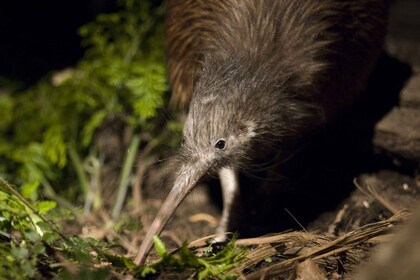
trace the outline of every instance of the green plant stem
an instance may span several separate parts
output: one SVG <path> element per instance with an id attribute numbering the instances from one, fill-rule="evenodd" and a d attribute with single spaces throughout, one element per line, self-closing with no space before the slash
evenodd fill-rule
<path id="1" fill-rule="evenodd" d="M 118 189 L 117 199 L 112 212 L 112 217 L 115 219 L 119 217 L 126 195 L 129 183 L 130 174 L 131 174 L 140 142 L 140 138 L 138 135 L 134 135 L 128 148 L 125 158 L 120 178 L 119 182 Z"/>
<path id="2" fill-rule="evenodd" d="M 80 185 L 81 188 L 86 198 L 89 193 L 89 186 L 87 178 L 84 170 L 83 169 L 83 164 L 75 148 L 74 144 L 70 144 L 68 150 L 69 148 L 69 156 L 72 163 L 76 172 Z"/>
<path id="3" fill-rule="evenodd" d="M 90 176 L 91 180 L 89 186 L 88 184 L 89 189 L 89 193 L 86 198 L 84 209 L 85 213 L 89 212 L 92 206 L 94 210 L 99 210 L 102 206 L 101 182 L 101 164 L 99 160 L 95 156 L 91 155 L 85 161 L 84 167 L 86 171 Z"/>

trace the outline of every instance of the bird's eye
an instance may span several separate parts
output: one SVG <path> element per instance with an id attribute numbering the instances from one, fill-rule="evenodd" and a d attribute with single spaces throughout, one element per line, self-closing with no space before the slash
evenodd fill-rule
<path id="1" fill-rule="evenodd" d="M 217 140 L 214 146 L 216 149 L 223 150 L 226 148 L 226 141 L 224 139 L 221 139 Z"/>

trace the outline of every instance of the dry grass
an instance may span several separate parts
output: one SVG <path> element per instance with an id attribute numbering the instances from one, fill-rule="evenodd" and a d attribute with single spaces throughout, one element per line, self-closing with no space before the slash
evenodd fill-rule
<path id="1" fill-rule="evenodd" d="M 408 220 L 411 215 L 408 211 L 401 211 L 386 220 L 368 224 L 357 229 L 336 237 L 329 234 L 319 234 L 301 231 L 286 232 L 262 237 L 236 240 L 236 245 L 240 247 L 247 247 L 249 250 L 240 266 L 231 271 L 239 274 L 241 279 L 331 279 L 351 275 L 355 268 L 369 257 L 374 246 L 391 240 L 394 236 L 395 231 L 399 229 L 404 222 Z M 191 247 L 199 247 L 204 245 L 206 241 L 213 235 L 190 243 Z M 301 273 L 311 275 L 305 278 Z"/>

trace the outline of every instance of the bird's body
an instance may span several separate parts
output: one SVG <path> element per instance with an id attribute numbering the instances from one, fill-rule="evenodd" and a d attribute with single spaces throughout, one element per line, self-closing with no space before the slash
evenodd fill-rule
<path id="1" fill-rule="evenodd" d="M 152 235 L 160 232 L 170 216 L 177 206 L 203 175 L 209 172 L 219 172 L 225 197 L 224 211 L 219 231 L 225 230 L 229 217 L 231 201 L 238 191 L 237 171 L 248 171 L 257 165 L 273 163 L 287 153 L 281 150 L 281 144 L 287 142 L 299 143 L 309 132 L 321 126 L 344 107 L 351 105 L 354 99 L 365 87 L 370 73 L 380 52 L 385 33 L 388 4 L 385 0 L 171 0 L 167 4 L 166 39 L 170 80 L 173 92 L 172 104 L 190 107 L 184 129 L 184 142 L 180 152 L 179 168 L 174 187 L 148 233 L 136 260 L 140 262 L 149 248 Z"/>

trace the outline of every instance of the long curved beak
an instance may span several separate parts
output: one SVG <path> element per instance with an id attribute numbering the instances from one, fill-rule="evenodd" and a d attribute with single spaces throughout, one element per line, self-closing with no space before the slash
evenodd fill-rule
<path id="1" fill-rule="evenodd" d="M 188 164 L 181 166 L 173 187 L 160 209 L 157 215 L 151 225 L 140 247 L 134 262 L 137 265 L 143 264 L 152 246 L 153 236 L 160 234 L 177 208 L 184 199 L 194 188 L 203 175 L 208 171 L 210 166 L 204 162 L 201 161 L 196 164 Z"/>

